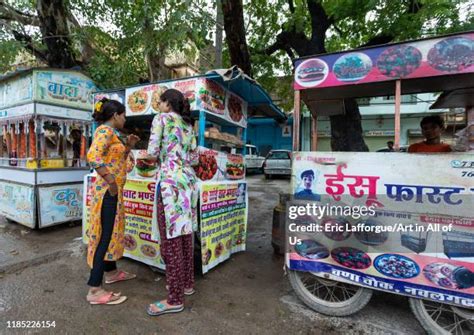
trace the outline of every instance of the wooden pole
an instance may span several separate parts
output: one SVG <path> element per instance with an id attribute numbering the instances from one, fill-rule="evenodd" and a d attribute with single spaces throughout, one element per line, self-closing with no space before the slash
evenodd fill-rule
<path id="1" fill-rule="evenodd" d="M 401 81 L 397 79 L 396 83 L 395 94 L 395 135 L 394 148 L 395 150 L 399 150 L 400 146 L 400 115 L 401 93 Z"/>
<path id="2" fill-rule="evenodd" d="M 312 119 L 311 126 L 311 151 L 317 151 L 317 143 L 318 139 L 317 130 L 317 116 L 313 116 L 311 113 L 311 121 Z"/>
<path id="3" fill-rule="evenodd" d="M 299 151 L 300 149 L 300 108 L 301 106 L 300 93 L 299 89 L 294 92 L 294 102 L 293 123 L 293 151 Z"/>

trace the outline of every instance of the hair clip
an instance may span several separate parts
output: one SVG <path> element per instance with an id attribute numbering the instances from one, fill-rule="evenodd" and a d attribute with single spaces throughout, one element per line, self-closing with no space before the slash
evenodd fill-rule
<path id="1" fill-rule="evenodd" d="M 96 113 L 100 113 L 102 108 L 103 102 L 101 101 L 97 102 L 95 105 L 95 109 L 94 109 Z"/>

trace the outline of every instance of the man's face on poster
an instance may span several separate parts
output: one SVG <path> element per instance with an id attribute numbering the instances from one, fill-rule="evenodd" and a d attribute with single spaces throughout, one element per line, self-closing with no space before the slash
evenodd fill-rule
<path id="1" fill-rule="evenodd" d="M 303 184 L 305 189 L 310 190 L 311 190 L 312 186 L 312 183 L 314 179 L 312 175 L 307 175 L 303 177 Z"/>

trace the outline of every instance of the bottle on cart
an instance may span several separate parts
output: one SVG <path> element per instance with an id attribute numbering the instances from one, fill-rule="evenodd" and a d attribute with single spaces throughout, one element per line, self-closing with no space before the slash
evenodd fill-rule
<path id="1" fill-rule="evenodd" d="M 17 158 L 17 154 L 16 150 L 12 150 L 10 157 L 10 166 L 17 166 L 18 164 Z"/>

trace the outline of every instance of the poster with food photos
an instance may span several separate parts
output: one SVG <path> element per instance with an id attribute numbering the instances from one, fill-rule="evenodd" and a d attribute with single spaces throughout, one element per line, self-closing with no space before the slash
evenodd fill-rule
<path id="1" fill-rule="evenodd" d="M 474 192 L 472 180 L 474 173 L 474 162 L 472 154 L 462 153 L 428 154 L 380 153 L 335 153 L 299 152 L 294 154 L 292 185 L 292 193 L 296 200 L 288 206 L 316 205 L 318 212 L 302 213 L 287 218 L 287 266 L 292 270 L 307 271 L 329 275 L 331 279 L 380 290 L 470 308 L 474 307 Z M 300 234 L 297 230 L 303 226 L 305 232 Z"/>
<path id="2" fill-rule="evenodd" d="M 124 238 L 125 256 L 132 259 L 137 260 L 149 265 L 164 269 L 165 265 L 161 257 L 160 246 L 159 240 L 152 240 L 153 209 L 155 197 L 155 188 L 156 184 L 154 181 L 140 180 L 127 180 L 123 192 L 126 225 Z"/>
<path id="3" fill-rule="evenodd" d="M 200 184 L 200 228 L 201 244 L 202 266 L 203 273 L 207 272 L 222 262 L 230 258 L 231 254 L 245 250 L 247 227 L 247 207 L 248 199 L 247 182 L 208 182 Z"/>
<path id="4" fill-rule="evenodd" d="M 199 156 L 197 165 L 193 167 L 199 181 L 203 182 L 212 181 L 220 181 L 243 180 L 245 177 L 245 161 L 243 155 L 225 153 L 199 146 L 198 151 Z"/>
<path id="5" fill-rule="evenodd" d="M 294 85 L 295 90 L 302 90 L 314 88 L 320 88 L 404 79 L 422 78 L 474 72 L 474 33 L 468 32 L 448 36 L 360 49 L 353 51 L 330 54 L 297 60 L 295 64 Z"/>
<path id="6" fill-rule="evenodd" d="M 217 82 L 206 78 L 202 78 L 198 81 L 197 102 L 196 108 L 199 110 L 203 110 L 228 122 L 244 128 L 247 126 L 247 112 L 248 106 L 247 102 L 237 95 L 227 90 Z"/>
<path id="7" fill-rule="evenodd" d="M 169 83 L 164 83 L 162 84 L 155 84 L 139 86 L 135 87 L 127 88 L 125 92 L 125 96 L 126 116 L 128 117 L 148 115 L 152 115 L 156 114 L 160 112 L 159 107 L 160 95 L 170 87 Z"/>
<path id="8" fill-rule="evenodd" d="M 156 183 L 152 180 L 132 179 L 128 178 L 123 190 L 123 197 L 125 213 L 124 256 L 141 262 L 164 270 L 165 266 L 161 257 L 159 240 L 152 239 L 153 206 L 154 206 L 155 188 Z M 84 192 L 83 229 L 83 243 L 88 244 L 88 231 L 90 223 L 90 208 L 92 196 L 92 184 L 96 177 L 92 175 L 87 175 L 84 180 Z"/>

